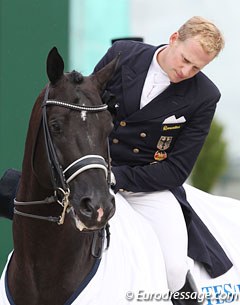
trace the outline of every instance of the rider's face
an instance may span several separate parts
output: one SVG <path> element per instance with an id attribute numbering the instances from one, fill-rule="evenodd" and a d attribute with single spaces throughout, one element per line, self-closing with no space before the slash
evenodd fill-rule
<path id="1" fill-rule="evenodd" d="M 189 38 L 184 41 L 178 40 L 178 32 L 171 35 L 169 44 L 163 51 L 158 54 L 158 61 L 163 70 L 166 72 L 171 82 L 176 83 L 180 82 L 184 80 L 192 77 L 195 75 L 215 57 L 215 54 L 209 54 L 205 52 L 200 44 L 196 38 Z"/>

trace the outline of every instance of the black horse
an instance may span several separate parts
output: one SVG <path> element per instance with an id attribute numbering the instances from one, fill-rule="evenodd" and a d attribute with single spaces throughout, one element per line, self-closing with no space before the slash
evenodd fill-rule
<path id="1" fill-rule="evenodd" d="M 118 59 L 116 59 L 94 75 L 83 77 L 79 72 L 63 73 L 64 63 L 56 48 L 52 48 L 47 59 L 47 74 L 50 82 L 37 99 L 32 112 L 26 141 L 21 180 L 16 198 L 13 224 L 14 250 L 7 271 L 7 284 L 9 291 L 9 297 L 12 303 L 18 305 L 60 305 L 65 303 L 86 278 L 90 272 L 95 272 L 101 253 L 103 241 L 108 220 L 112 217 L 115 211 L 114 197 L 109 193 L 109 178 L 110 174 L 108 144 L 107 139 L 112 127 L 111 115 L 107 110 L 107 105 L 103 104 L 100 96 L 107 82 L 113 75 Z"/>

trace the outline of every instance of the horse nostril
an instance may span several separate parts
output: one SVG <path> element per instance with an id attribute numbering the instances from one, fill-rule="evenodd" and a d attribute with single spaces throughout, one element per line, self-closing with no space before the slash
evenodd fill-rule
<path id="1" fill-rule="evenodd" d="M 97 200 L 93 198 L 90 196 L 83 197 L 80 201 L 79 206 L 80 219 L 83 221 L 88 222 L 88 225 L 92 224 L 96 222 L 101 223 L 108 220 L 114 215 L 115 211 L 115 200 L 114 196 L 110 195 L 106 197 L 108 198 L 101 198 L 101 200 Z"/>
<path id="2" fill-rule="evenodd" d="M 94 212 L 94 210 L 91 204 L 92 202 L 91 198 L 87 197 L 84 198 L 83 197 L 80 203 L 80 209 L 81 213 L 85 215 L 85 216 L 92 217 L 92 216 Z"/>

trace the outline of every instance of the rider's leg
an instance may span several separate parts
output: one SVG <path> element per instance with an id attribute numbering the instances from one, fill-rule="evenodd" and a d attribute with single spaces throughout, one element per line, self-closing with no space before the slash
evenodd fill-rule
<path id="1" fill-rule="evenodd" d="M 4 174 L 0 180 L 0 216 L 5 217 L 11 219 L 13 218 L 13 214 L 14 198 L 15 198 L 18 185 L 21 174 L 20 172 L 13 169 L 8 169 Z"/>
<path id="2" fill-rule="evenodd" d="M 188 271 L 187 260 L 187 248 L 188 242 L 186 225 L 182 211 L 179 203 L 170 191 L 167 191 L 142 193 L 120 192 L 123 196 L 132 206 L 136 211 L 143 215 L 145 219 L 149 220 L 159 239 L 165 261 L 168 283 L 170 291 L 177 291 L 183 287 L 186 280 L 186 276 Z"/>

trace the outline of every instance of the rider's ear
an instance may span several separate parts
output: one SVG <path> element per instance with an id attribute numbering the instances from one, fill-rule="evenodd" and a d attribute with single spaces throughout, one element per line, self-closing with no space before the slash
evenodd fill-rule
<path id="1" fill-rule="evenodd" d="M 64 66 L 64 62 L 56 47 L 53 47 L 50 51 L 47 58 L 47 73 L 49 80 L 53 85 L 63 76 Z"/>
<path id="2" fill-rule="evenodd" d="M 120 52 L 111 62 L 106 65 L 100 70 L 96 72 L 90 76 L 93 82 L 96 86 L 101 96 L 108 82 L 113 76 L 115 72 L 119 61 L 120 56 Z"/>
<path id="3" fill-rule="evenodd" d="M 175 32 L 170 36 L 169 41 L 169 45 L 171 45 L 176 42 L 179 38 L 179 33 L 177 32 Z"/>

